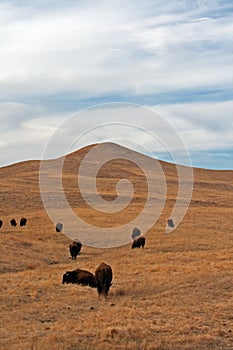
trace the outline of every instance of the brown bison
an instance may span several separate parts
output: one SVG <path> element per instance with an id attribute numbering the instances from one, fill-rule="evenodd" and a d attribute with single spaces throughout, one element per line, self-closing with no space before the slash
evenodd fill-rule
<path id="1" fill-rule="evenodd" d="M 23 217 L 23 218 L 20 219 L 20 226 L 25 226 L 27 222 L 27 219 Z"/>
<path id="2" fill-rule="evenodd" d="M 137 248 L 137 249 L 141 247 L 144 248 L 145 244 L 145 237 L 139 237 L 138 239 L 133 241 L 132 245 L 132 249 Z"/>
<path id="3" fill-rule="evenodd" d="M 93 288 L 96 288 L 96 283 L 94 275 L 90 272 L 85 270 L 79 269 L 78 269 L 71 271 L 67 271 L 63 276 L 62 282 L 63 284 L 65 283 L 80 284 L 85 286 L 89 286 Z"/>
<path id="4" fill-rule="evenodd" d="M 112 284 L 112 279 L 113 275 L 111 266 L 108 265 L 103 262 L 97 268 L 95 272 L 95 276 L 97 291 L 100 297 L 102 295 L 105 297 L 107 297 L 110 287 Z"/>
<path id="5" fill-rule="evenodd" d="M 75 260 L 78 254 L 80 253 L 82 245 L 81 242 L 77 241 L 73 241 L 69 246 L 69 249 L 72 260 Z"/>
<path id="6" fill-rule="evenodd" d="M 2 219 L 1 221 L 0 219 L 0 229 L 2 227 L 3 223 Z"/>
<path id="7" fill-rule="evenodd" d="M 59 222 L 56 224 L 56 232 L 61 232 L 63 228 L 63 224 Z"/>
<path id="8" fill-rule="evenodd" d="M 13 227 L 17 226 L 17 223 L 15 219 L 14 218 L 10 220 L 10 221 L 11 226 L 15 226 Z"/>
<path id="9" fill-rule="evenodd" d="M 171 228 L 175 227 L 173 220 L 174 219 L 168 219 L 167 222 L 168 227 L 173 227 Z"/>

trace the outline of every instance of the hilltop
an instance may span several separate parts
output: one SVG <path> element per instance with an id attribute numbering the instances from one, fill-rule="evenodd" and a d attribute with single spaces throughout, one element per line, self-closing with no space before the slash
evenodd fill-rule
<path id="1" fill-rule="evenodd" d="M 39 183 L 41 167 L 41 161 L 27 161 L 0 168 L 0 197 L 1 203 L 0 218 L 4 222 L 0 232 L 1 239 L 0 278 L 1 321 L 0 326 L 1 332 L 0 349 L 52 349 L 56 350 L 87 349 L 161 349 L 233 349 L 232 325 L 233 269 L 232 255 L 233 250 L 232 214 L 233 192 L 233 171 L 194 169 L 194 182 L 192 198 L 188 210 L 180 225 L 170 234 L 165 233 L 166 221 L 170 216 L 177 197 L 177 170 L 174 164 L 158 161 L 166 178 L 167 189 L 166 202 L 158 221 L 146 234 L 146 245 L 144 250 L 131 250 L 130 243 L 120 247 L 107 249 L 84 246 L 77 261 L 70 261 L 68 247 L 70 239 L 63 234 L 55 234 L 54 224 L 47 215 L 42 202 Z M 125 178 L 135 185 L 134 196 L 129 205 L 117 215 L 109 214 L 101 215 L 88 207 L 77 188 L 77 175 L 81 162 L 94 145 L 90 145 L 58 159 L 44 161 L 47 176 L 53 177 L 53 170 L 60 161 L 64 162 L 62 173 L 65 194 L 74 212 L 92 224 L 101 227 L 117 227 L 119 223 L 132 219 L 144 208 L 147 185 L 142 171 L 133 163 L 121 158 L 109 162 L 98 171 L 97 187 L 103 199 L 110 202 L 117 197 L 115 185 L 117 180 Z M 103 261 L 110 264 L 114 272 L 113 284 L 107 301 L 98 299 L 96 291 L 90 288 L 73 285 L 62 285 L 61 281 L 63 272 L 79 267 L 92 271 Z M 120 149 L 128 158 L 135 157 L 151 165 L 155 160 L 115 144 L 108 143 L 109 152 Z M 11 227 L 9 221 L 14 216 L 18 222 L 23 215 L 29 219 L 26 227 Z"/>

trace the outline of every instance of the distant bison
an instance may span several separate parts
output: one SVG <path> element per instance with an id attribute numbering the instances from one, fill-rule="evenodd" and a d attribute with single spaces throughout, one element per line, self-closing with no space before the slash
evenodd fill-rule
<path id="1" fill-rule="evenodd" d="M 27 219 L 23 217 L 23 218 L 20 219 L 20 226 L 25 226 L 27 222 Z"/>
<path id="2" fill-rule="evenodd" d="M 89 286 L 93 288 L 96 288 L 96 283 L 94 275 L 90 272 L 85 270 L 79 269 L 78 269 L 71 271 L 67 271 L 63 276 L 62 282 L 63 284 L 65 283 L 80 284 L 85 286 Z"/>
<path id="3" fill-rule="evenodd" d="M 82 245 L 81 242 L 74 241 L 70 244 L 69 249 L 72 260 L 75 260 L 78 254 L 80 253 Z"/>
<path id="4" fill-rule="evenodd" d="M 95 276 L 97 291 L 100 297 L 102 295 L 105 297 L 107 297 L 110 287 L 112 284 L 112 279 L 113 275 L 111 266 L 106 264 L 103 262 L 97 268 L 95 272 Z"/>
<path id="5" fill-rule="evenodd" d="M 172 227 L 171 228 L 175 227 L 173 220 L 174 219 L 168 219 L 167 222 L 168 227 Z"/>
<path id="6" fill-rule="evenodd" d="M 63 228 L 63 224 L 59 222 L 56 224 L 56 232 L 61 232 Z"/>
<path id="7" fill-rule="evenodd" d="M 145 237 L 139 237 L 138 239 L 133 241 L 132 245 L 132 249 L 136 248 L 140 248 L 140 247 L 144 248 L 145 244 Z"/>
<path id="8" fill-rule="evenodd" d="M 10 221 L 11 226 L 15 226 L 13 227 L 17 226 L 17 223 L 15 219 L 14 218 L 10 220 Z"/>
<path id="9" fill-rule="evenodd" d="M 1 221 L 0 219 L 0 229 L 2 227 L 3 223 L 2 219 Z"/>
<path id="10" fill-rule="evenodd" d="M 132 237 L 132 240 L 135 240 L 135 238 L 140 236 L 141 234 L 140 228 L 139 230 L 137 227 L 134 227 L 131 237 Z"/>

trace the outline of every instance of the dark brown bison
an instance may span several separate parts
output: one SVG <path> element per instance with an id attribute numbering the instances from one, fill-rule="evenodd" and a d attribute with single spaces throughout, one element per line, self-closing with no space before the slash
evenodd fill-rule
<path id="1" fill-rule="evenodd" d="M 78 254 L 80 253 L 82 245 L 81 242 L 77 241 L 74 241 L 70 244 L 69 249 L 72 260 L 75 260 Z"/>
<path id="2" fill-rule="evenodd" d="M 175 226 L 173 220 L 174 219 L 168 219 L 167 222 L 168 227 L 172 227 L 173 228 Z"/>
<path id="3" fill-rule="evenodd" d="M 25 226 L 27 222 L 27 219 L 23 217 L 23 218 L 20 219 L 20 226 Z"/>
<path id="4" fill-rule="evenodd" d="M 10 220 L 10 221 L 11 226 L 15 226 L 13 227 L 17 226 L 17 223 L 15 219 L 14 218 Z"/>
<path id="5" fill-rule="evenodd" d="M 78 269 L 71 271 L 67 271 L 63 276 L 62 282 L 63 284 L 65 283 L 80 284 L 85 286 L 89 286 L 93 288 L 96 288 L 96 283 L 94 275 L 90 272 L 85 270 L 79 269 Z"/>
<path id="6" fill-rule="evenodd" d="M 0 229 L 2 227 L 3 223 L 2 219 L 1 221 L 0 219 Z"/>
<path id="7" fill-rule="evenodd" d="M 138 239 L 133 241 L 132 245 L 132 249 L 136 248 L 140 248 L 140 247 L 144 248 L 145 244 L 145 237 L 139 237 Z"/>
<path id="8" fill-rule="evenodd" d="M 132 237 L 132 240 L 135 240 L 137 236 L 138 238 L 141 234 L 140 228 L 139 230 L 137 227 L 134 227 L 131 237 Z"/>
<path id="9" fill-rule="evenodd" d="M 112 281 L 113 275 L 111 266 L 108 265 L 103 262 L 97 268 L 95 272 L 95 276 L 97 291 L 100 297 L 102 295 L 105 297 L 107 297 L 111 284 L 112 286 Z"/>
<path id="10" fill-rule="evenodd" d="M 63 224 L 59 222 L 56 224 L 56 232 L 61 232 L 63 228 Z"/>

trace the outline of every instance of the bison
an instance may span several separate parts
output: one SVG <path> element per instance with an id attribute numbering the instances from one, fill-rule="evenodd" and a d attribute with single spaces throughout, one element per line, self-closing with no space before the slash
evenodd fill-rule
<path id="1" fill-rule="evenodd" d="M 73 241 L 69 246 L 69 249 L 72 260 L 75 260 L 77 256 L 80 252 L 82 246 L 81 242 L 77 241 Z"/>
<path id="2" fill-rule="evenodd" d="M 135 238 L 140 236 L 141 234 L 140 228 L 139 230 L 137 227 L 134 227 L 131 237 L 132 237 L 132 240 L 135 240 Z"/>
<path id="3" fill-rule="evenodd" d="M 63 276 L 62 282 L 63 284 L 65 283 L 70 284 L 68 283 L 76 284 L 80 284 L 85 286 L 89 286 L 93 288 L 96 288 L 96 283 L 94 275 L 90 272 L 85 270 L 79 269 L 78 269 L 71 271 L 67 271 Z"/>
<path id="4" fill-rule="evenodd" d="M 3 223 L 2 219 L 1 221 L 0 219 L 0 229 L 2 227 Z"/>
<path id="5" fill-rule="evenodd" d="M 27 219 L 23 217 L 23 218 L 20 219 L 20 226 L 25 226 L 27 222 Z"/>
<path id="6" fill-rule="evenodd" d="M 140 247 L 144 248 L 145 244 L 145 237 L 139 237 L 138 239 L 133 241 L 132 245 L 132 249 L 136 248 L 140 248 Z"/>
<path id="7" fill-rule="evenodd" d="M 15 226 L 13 227 L 17 226 L 17 223 L 15 219 L 14 218 L 10 220 L 10 221 L 11 226 Z"/>
<path id="8" fill-rule="evenodd" d="M 112 279 L 113 275 L 111 266 L 106 264 L 103 261 L 97 268 L 95 272 L 95 276 L 97 291 L 99 296 L 104 295 L 102 296 L 107 297 L 110 287 L 112 284 Z"/>
<path id="9" fill-rule="evenodd" d="M 174 228 L 173 227 L 175 226 L 173 220 L 174 219 L 168 219 L 167 222 L 168 227 Z"/>
<path id="10" fill-rule="evenodd" d="M 59 222 L 56 224 L 56 232 L 61 232 L 63 228 L 63 224 Z"/>

